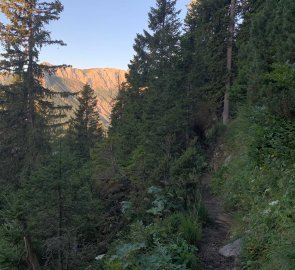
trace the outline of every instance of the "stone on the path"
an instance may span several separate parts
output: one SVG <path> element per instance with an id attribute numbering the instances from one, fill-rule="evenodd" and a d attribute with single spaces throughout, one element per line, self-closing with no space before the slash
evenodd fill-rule
<path id="1" fill-rule="evenodd" d="M 219 253 L 223 256 L 228 258 L 231 257 L 238 257 L 240 255 L 241 249 L 241 239 L 239 239 L 223 247 L 219 250 Z"/>

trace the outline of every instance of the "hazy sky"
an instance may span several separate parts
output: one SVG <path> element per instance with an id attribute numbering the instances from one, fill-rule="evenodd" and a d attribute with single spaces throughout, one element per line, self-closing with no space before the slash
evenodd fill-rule
<path id="1" fill-rule="evenodd" d="M 52 32 L 52 38 L 61 39 L 68 44 L 66 47 L 51 46 L 43 49 L 40 58 L 41 61 L 47 61 L 54 64 L 69 64 L 79 68 L 108 67 L 113 67 L 127 69 L 127 66 L 133 55 L 133 49 L 132 47 L 136 33 L 142 33 L 142 29 L 147 29 L 148 13 L 151 6 L 155 6 L 155 0 L 60 0 L 64 5 L 64 10 L 59 21 L 52 22 L 49 27 Z M 187 0 L 178 0 L 178 8 L 182 10 L 181 18 L 185 17 L 186 9 L 186 5 L 191 1 Z"/>

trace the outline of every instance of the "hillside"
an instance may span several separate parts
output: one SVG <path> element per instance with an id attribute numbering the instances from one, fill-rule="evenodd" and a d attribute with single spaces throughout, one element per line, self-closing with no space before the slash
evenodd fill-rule
<path id="1" fill-rule="evenodd" d="M 124 80 L 124 71 L 115 69 L 57 69 L 47 63 L 39 64 L 39 53 L 43 46 L 54 44 L 64 45 L 62 41 L 51 40 L 50 31 L 45 27 L 50 21 L 58 19 L 63 7 L 60 1 L 38 0 L 1 1 L 0 10 L 8 19 L 8 24 L 0 23 L 0 41 L 4 52 L 0 63 L 0 270 L 231 270 L 295 270 L 295 70 L 295 0 L 242 1 L 232 0 L 190 0 L 185 20 L 180 18 L 176 0 L 156 0 L 148 15 L 147 28 L 135 36 L 133 57 L 129 62 L 126 82 L 119 86 Z M 78 56 L 85 60 L 89 51 L 81 48 L 70 57 Z M 89 33 L 107 40 L 94 32 L 100 25 L 113 35 L 105 21 Z M 121 46 L 121 36 L 115 35 L 117 47 L 122 53 L 126 52 Z M 74 105 L 77 111 L 65 114 L 66 104 Z M 94 45 L 93 40 L 79 35 L 79 41 Z M 107 132 L 103 128 L 99 121 L 99 110 Z M 104 51 L 97 46 L 93 55 Z M 121 13 L 131 14 L 131 6 Z M 7 71 L 8 77 L 1 77 L 1 71 Z M 6 83 L 13 77 L 19 78 L 13 83 Z M 69 116 L 72 122 L 65 129 Z M 107 58 L 111 63 L 114 54 Z M 85 20 L 76 20 L 79 25 Z"/>
<path id="2" fill-rule="evenodd" d="M 68 67 L 58 69 L 54 75 L 45 75 L 45 79 L 44 81 L 45 87 L 58 92 L 70 92 L 75 93 L 81 91 L 83 85 L 88 84 L 93 88 L 97 97 L 97 106 L 104 127 L 108 126 L 109 122 L 109 118 L 111 113 L 114 99 L 117 95 L 120 84 L 125 81 L 125 77 L 126 71 L 120 69 L 110 68 L 77 69 L 77 68 Z M 71 105 L 75 109 L 78 103 L 77 99 L 74 96 L 66 98 L 57 98 L 59 99 L 54 101 L 58 104 L 64 104 Z M 1 74 L 0 79 L 2 83 L 6 84 L 8 80 Z M 73 110 L 70 114 L 72 116 Z"/>
<path id="3" fill-rule="evenodd" d="M 106 126 L 109 122 L 109 118 L 112 108 L 112 103 L 118 92 L 119 85 L 125 81 L 125 71 L 120 69 L 106 68 L 80 69 L 70 67 L 62 69 L 58 69 L 54 75 L 48 76 L 50 75 L 45 76 L 45 86 L 53 90 L 60 91 L 64 91 L 77 92 L 81 90 L 84 84 L 88 84 L 94 89 L 97 96 L 97 104 L 103 124 Z M 77 105 L 77 101 L 75 97 L 72 97 L 65 100 L 65 103 L 71 105 L 75 108 Z"/>

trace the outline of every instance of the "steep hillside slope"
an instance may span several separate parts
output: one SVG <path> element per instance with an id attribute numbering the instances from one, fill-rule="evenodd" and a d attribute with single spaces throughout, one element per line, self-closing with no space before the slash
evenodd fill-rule
<path id="1" fill-rule="evenodd" d="M 109 122 L 109 118 L 112 109 L 114 98 L 116 98 L 120 84 L 125 81 L 125 77 L 126 71 L 120 69 L 108 68 L 79 69 L 70 67 L 58 69 L 55 74 L 45 76 L 44 81 L 45 87 L 60 92 L 70 92 L 75 93 L 81 91 L 83 85 L 88 84 L 94 89 L 97 96 L 97 105 L 104 127 L 108 126 Z M 71 105 L 75 109 L 78 103 L 76 97 L 72 96 L 73 97 L 63 98 L 59 97 L 55 102 L 58 104 L 64 104 Z M 9 83 L 10 79 L 0 74 L 0 82 L 5 84 Z M 69 118 L 72 115 L 74 110 L 70 112 Z"/>
<path id="2" fill-rule="evenodd" d="M 125 81 L 125 76 L 126 72 L 124 70 L 108 68 L 79 69 L 78 69 L 69 67 L 62 69 L 58 69 L 54 75 L 48 76 L 50 75 L 45 76 L 45 86 L 53 90 L 60 91 L 64 91 L 77 92 L 81 90 L 84 84 L 88 84 L 94 89 L 97 96 L 97 105 L 104 125 L 107 125 L 109 121 L 109 116 L 111 112 L 112 106 L 113 101 L 117 94 L 120 84 Z M 66 103 L 66 104 L 70 104 L 75 108 L 77 101 L 75 97 L 71 97 L 62 101 Z"/>
<path id="3" fill-rule="evenodd" d="M 241 257 L 242 269 L 257 270 L 295 270 L 294 250 L 295 242 L 294 203 L 295 185 L 295 142 L 294 138 L 295 130 L 295 122 L 276 115 L 264 109 L 247 107 L 240 111 L 237 118 L 231 123 L 225 135 L 225 141 L 222 151 L 226 159 L 215 175 L 213 181 L 213 187 L 223 200 L 227 210 L 234 213 L 234 226 L 232 230 L 234 238 L 241 238 L 243 242 Z"/>

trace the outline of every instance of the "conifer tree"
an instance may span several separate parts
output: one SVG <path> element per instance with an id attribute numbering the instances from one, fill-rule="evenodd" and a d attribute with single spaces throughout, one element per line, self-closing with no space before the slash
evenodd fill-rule
<path id="1" fill-rule="evenodd" d="M 189 6 L 187 16 L 185 20 L 186 26 L 186 31 L 183 40 L 182 52 L 184 56 L 186 79 L 188 86 L 191 90 L 191 94 L 196 103 L 194 111 L 195 122 L 199 125 L 202 130 L 208 128 L 214 119 L 221 118 L 223 108 L 225 88 L 227 75 L 227 70 L 226 66 L 227 62 L 227 47 L 229 19 L 229 0 L 201 0 L 199 1 L 192 1 Z"/>
<path id="2" fill-rule="evenodd" d="M 235 21 L 236 1 L 237 0 L 231 0 L 230 9 L 228 35 L 227 56 L 227 72 L 226 87 L 224 95 L 223 117 L 223 124 L 228 124 L 230 112 L 229 111 L 229 96 L 232 83 L 232 71 L 233 45 L 234 39 Z"/>
<path id="3" fill-rule="evenodd" d="M 129 68 L 129 72 L 126 76 L 129 83 L 129 86 L 131 86 L 135 88 L 145 87 L 146 86 L 148 82 L 149 68 L 149 55 L 147 50 L 146 52 L 147 44 L 147 39 L 144 35 L 140 34 L 137 34 L 133 47 L 135 53 L 134 58 L 133 58 L 128 66 Z"/>
<path id="4" fill-rule="evenodd" d="M 82 264 L 88 262 L 97 256 L 98 225 L 100 221 L 99 209 L 100 203 L 97 197 L 92 191 L 92 167 L 88 164 L 83 164 L 76 158 L 70 150 L 62 144 L 58 151 L 58 155 L 54 155 L 48 160 L 46 165 L 34 171 L 31 178 L 27 183 L 25 188 L 20 193 L 21 199 L 27 203 L 29 207 L 23 210 L 29 218 L 29 226 L 34 227 L 33 234 L 37 240 L 38 248 L 38 252 L 46 265 L 45 269 L 55 269 L 59 270 L 72 269 L 83 269 Z M 37 189 L 40 191 L 35 196 L 33 200 L 31 197 L 31 189 Z"/>
<path id="5" fill-rule="evenodd" d="M 25 113 L 25 104 L 22 92 L 22 84 L 15 81 L 13 85 L 0 85 L 0 134 L 1 132 L 0 141 L 0 181 L 3 188 L 10 184 L 13 186 L 17 184 L 21 170 L 24 165 L 23 162 L 25 154 L 25 149 L 23 135 L 26 129 L 25 120 L 26 122 Z"/>
<path id="6" fill-rule="evenodd" d="M 150 53 L 151 60 L 150 65 L 151 65 L 151 69 L 157 72 L 157 76 L 161 76 L 161 71 L 164 72 L 168 67 L 175 66 L 178 52 L 179 52 L 180 28 L 181 24 L 179 20 L 178 16 L 180 12 L 176 10 L 176 0 L 157 0 L 156 7 L 151 9 L 149 16 L 149 28 L 151 33 L 144 31 L 145 35 L 148 41 L 148 46 Z"/>
<path id="7" fill-rule="evenodd" d="M 73 132 L 74 145 L 79 156 L 83 158 L 88 158 L 90 154 L 90 148 L 92 147 L 102 139 L 103 135 L 102 125 L 101 125 L 99 113 L 97 109 L 97 100 L 94 91 L 90 86 L 87 83 L 77 97 L 79 104 L 74 117 L 72 120 L 70 132 Z"/>
<path id="8" fill-rule="evenodd" d="M 2 86 L 1 96 L 4 95 L 4 103 L 0 106 L 1 114 L 0 124 L 7 132 L 3 141 L 1 135 L 1 161 L 5 151 L 14 160 L 11 164 L 13 170 L 7 171 L 5 164 L 1 164 L 1 171 L 3 165 L 7 172 L 12 173 L 6 178 L 15 180 L 6 187 L 14 192 L 8 193 L 5 201 L 1 201 L 1 206 L 16 212 L 9 216 L 1 216 L 1 221 L 5 220 L 16 225 L 19 230 L 12 249 L 22 251 L 19 260 L 25 261 L 28 269 L 41 270 L 40 264 L 31 230 L 26 212 L 14 207 L 20 203 L 18 196 L 35 168 L 44 160 L 49 153 L 49 133 L 48 124 L 56 124 L 56 113 L 62 108 L 56 106 L 50 101 L 50 97 L 55 94 L 48 89 L 44 88 L 41 81 L 45 72 L 51 72 L 56 68 L 38 64 L 40 51 L 43 46 L 55 44 L 64 45 L 62 41 L 51 39 L 49 31 L 44 28 L 53 20 L 58 20 L 63 7 L 60 1 L 16 0 L 17 1 L 3 0 L 0 4 L 0 10 L 7 19 L 7 23 L 0 23 L 0 38 L 3 49 L 2 58 L 0 62 L 0 69 L 4 74 L 15 78 L 17 82 L 7 86 Z M 1 224 L 1 237 L 7 236 L 3 231 L 8 224 Z M 10 100 L 13 95 L 17 98 L 15 102 Z M 8 268 L 14 267 L 12 261 Z M 32 193 L 39 190 L 31 190 Z M 0 215 L 6 215 L 2 211 Z M 28 205 L 23 201 L 22 204 Z"/>
<path id="9" fill-rule="evenodd" d="M 6 74 L 15 77 L 20 82 L 21 86 L 19 90 L 22 96 L 25 129 L 23 134 L 25 151 L 26 169 L 29 172 L 35 162 L 41 159 L 40 155 L 46 148 L 46 127 L 50 119 L 53 124 L 56 124 L 54 118 L 58 117 L 53 113 L 59 110 L 50 100 L 50 96 L 57 94 L 43 87 L 41 81 L 45 72 L 51 72 L 57 67 L 38 64 L 40 49 L 45 46 L 54 44 L 65 45 L 62 41 L 51 39 L 50 32 L 44 28 L 50 21 L 59 19 L 59 15 L 63 8 L 62 4 L 58 1 L 48 2 L 40 2 L 36 0 L 23 0 L 13 1 L 5 0 L 0 2 L 0 10 L 6 17 L 8 21 L 7 24 L 0 23 L 0 33 L 1 41 L 4 51 L 2 55 L 3 60 L 0 61 L 0 70 Z"/>
<path id="10" fill-rule="evenodd" d="M 294 21 L 295 3 L 291 0 L 278 1 L 270 0 L 265 1 L 248 1 L 242 6 L 243 22 L 238 37 L 239 56 L 238 61 L 238 72 L 232 93 L 233 98 L 238 102 L 261 106 L 267 106 L 274 114 L 281 114 L 284 116 L 291 117 L 294 100 L 290 91 L 284 87 L 279 87 L 275 82 L 277 78 L 271 78 L 271 75 L 277 74 L 286 71 L 285 75 L 281 74 L 282 77 L 288 78 L 289 66 L 295 63 L 294 51 L 295 47 L 294 43 L 295 37 L 293 29 L 294 27 Z"/>
<path id="11" fill-rule="evenodd" d="M 142 34 L 138 34 L 136 38 L 134 47 L 135 55 L 129 66 L 130 73 L 127 76 L 127 83 L 125 89 L 119 95 L 112 120 L 112 126 L 110 134 L 116 138 L 120 146 L 116 148 L 124 151 L 117 154 L 121 157 L 126 157 L 121 159 L 124 164 L 133 164 L 128 168 L 132 171 L 137 171 L 137 177 L 143 179 L 147 178 L 146 172 L 153 168 L 156 170 L 160 163 L 158 161 L 163 158 L 163 154 L 170 158 L 170 147 L 172 138 L 177 138 L 172 134 L 182 129 L 182 113 L 179 113 L 174 97 L 182 98 L 183 93 L 177 85 L 178 75 L 178 69 L 180 46 L 180 28 L 181 24 L 178 17 L 179 13 L 176 9 L 176 0 L 157 0 L 155 7 L 151 9 L 148 15 L 149 19 L 148 30 L 144 30 Z M 132 143 L 130 143 L 130 137 L 134 138 Z M 132 160 L 129 162 L 126 154 Z"/>

